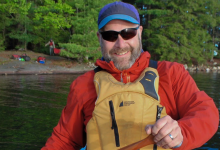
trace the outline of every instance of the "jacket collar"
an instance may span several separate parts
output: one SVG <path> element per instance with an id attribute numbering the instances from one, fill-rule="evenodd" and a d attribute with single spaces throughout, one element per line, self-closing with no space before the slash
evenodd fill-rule
<path id="1" fill-rule="evenodd" d="M 147 66 L 148 68 L 150 58 L 150 54 L 146 51 L 147 52 L 142 52 L 140 56 L 135 62 L 132 66 L 132 67 L 126 70 L 121 71 L 119 70 L 115 67 L 113 62 L 111 60 L 109 63 L 105 61 L 100 59 L 96 61 L 95 65 L 100 67 L 108 72 L 112 74 L 119 74 L 123 73 L 136 74 L 140 74 Z"/>

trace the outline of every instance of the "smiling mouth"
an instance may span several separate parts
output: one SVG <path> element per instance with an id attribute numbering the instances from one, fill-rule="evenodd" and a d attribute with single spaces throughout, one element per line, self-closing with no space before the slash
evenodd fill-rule
<path id="1" fill-rule="evenodd" d="M 123 55 L 129 52 L 130 51 L 126 51 L 125 52 L 117 53 L 114 54 L 118 55 Z"/>

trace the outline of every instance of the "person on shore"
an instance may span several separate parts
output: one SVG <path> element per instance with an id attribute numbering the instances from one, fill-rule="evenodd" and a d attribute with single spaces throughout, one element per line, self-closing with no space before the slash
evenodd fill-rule
<path id="1" fill-rule="evenodd" d="M 41 150 L 58 150 L 62 149 L 69 150 L 78 150 L 86 145 L 87 150 L 114 150 L 123 148 L 146 138 L 150 135 L 153 137 L 153 144 L 147 145 L 140 149 L 170 149 L 187 150 L 196 148 L 201 146 L 211 138 L 218 129 L 219 117 L 219 113 L 212 98 L 209 97 L 204 91 L 200 91 L 195 82 L 183 65 L 175 62 L 159 61 L 158 62 L 150 60 L 150 55 L 147 51 L 143 52 L 141 39 L 143 28 L 140 24 L 139 14 L 134 6 L 123 2 L 114 2 L 103 7 L 99 13 L 98 20 L 98 30 L 97 34 L 100 44 L 103 58 L 96 61 L 97 68 L 80 76 L 71 84 L 66 106 L 63 110 L 58 124 L 53 130 L 52 136 L 48 139 L 45 145 Z"/>
<path id="2" fill-rule="evenodd" d="M 49 42 L 45 44 L 45 47 L 49 45 L 49 50 L 50 56 L 54 55 L 54 51 L 55 45 L 53 40 L 51 38 Z"/>

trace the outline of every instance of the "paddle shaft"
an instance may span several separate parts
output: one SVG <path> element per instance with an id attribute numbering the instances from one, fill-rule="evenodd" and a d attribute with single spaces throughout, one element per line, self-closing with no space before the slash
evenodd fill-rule
<path id="1" fill-rule="evenodd" d="M 121 150 L 136 150 L 151 144 L 152 144 L 156 143 L 153 141 L 153 137 L 154 136 L 150 135 L 148 137 L 142 140 L 135 143 L 129 145 L 125 147 L 118 149 Z"/>

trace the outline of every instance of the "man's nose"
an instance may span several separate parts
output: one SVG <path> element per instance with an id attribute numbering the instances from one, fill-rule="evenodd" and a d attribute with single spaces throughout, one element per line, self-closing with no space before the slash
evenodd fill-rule
<path id="1" fill-rule="evenodd" d="M 126 47 L 126 43 L 124 39 L 122 38 L 120 34 L 119 33 L 117 40 L 115 42 L 115 47 L 118 48 L 122 48 Z"/>

